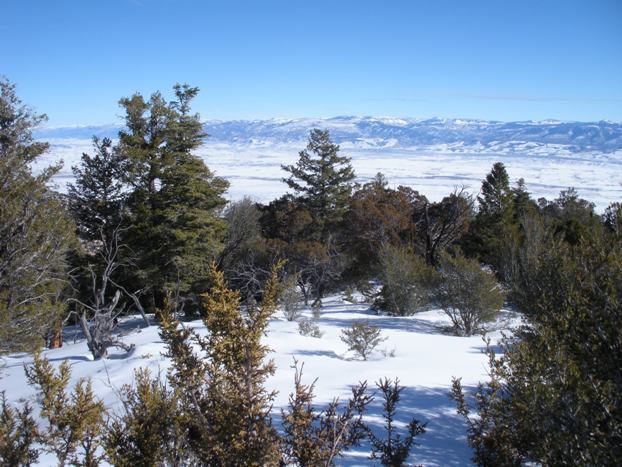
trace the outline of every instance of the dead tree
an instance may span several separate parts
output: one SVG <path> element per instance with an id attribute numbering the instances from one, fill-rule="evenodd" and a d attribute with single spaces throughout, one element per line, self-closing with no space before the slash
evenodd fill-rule
<path id="1" fill-rule="evenodd" d="M 106 358 L 109 347 L 117 347 L 129 352 L 134 347 L 124 343 L 114 335 L 114 331 L 117 326 L 118 318 L 126 309 L 126 305 L 120 301 L 123 295 L 129 298 L 142 316 L 147 326 L 149 326 L 149 321 L 138 297 L 139 291 L 132 293 L 112 279 L 116 271 L 120 268 L 128 265 L 128 260 L 119 259 L 119 253 L 124 247 L 119 241 L 122 228 L 116 227 L 108 240 L 103 237 L 98 253 L 102 260 L 103 269 L 99 272 L 92 264 L 87 267 L 91 280 L 90 288 L 91 298 L 87 304 L 77 299 L 72 299 L 77 305 L 77 310 L 73 312 L 78 315 L 78 321 L 87 342 L 88 347 L 95 359 Z"/>
<path id="2" fill-rule="evenodd" d="M 420 206 L 415 209 L 415 222 L 417 230 L 416 248 L 424 254 L 427 264 L 433 266 L 437 265 L 439 252 L 459 239 L 468 229 L 472 213 L 472 199 L 465 193 L 464 188 L 454 192 L 437 203 L 430 203 L 426 201 Z"/>

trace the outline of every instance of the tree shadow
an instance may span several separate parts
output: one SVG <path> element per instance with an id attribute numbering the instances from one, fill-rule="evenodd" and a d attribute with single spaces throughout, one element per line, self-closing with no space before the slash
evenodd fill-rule
<path id="1" fill-rule="evenodd" d="M 92 357 L 84 355 L 71 355 L 71 356 L 52 358 L 47 358 L 48 361 L 52 362 L 73 361 L 86 361 L 91 362 L 95 360 Z"/>
<path id="2" fill-rule="evenodd" d="M 141 316 L 137 315 L 131 315 L 133 316 L 122 317 L 113 332 L 113 335 L 117 337 L 122 337 L 133 333 L 140 332 L 146 328 L 145 323 Z M 67 326 L 64 328 L 62 334 L 63 338 L 63 342 L 69 342 L 73 343 L 81 341 L 85 339 L 84 335 L 80 326 L 76 324 Z M 151 326 L 157 326 L 152 321 Z"/>
<path id="3" fill-rule="evenodd" d="M 379 327 L 385 330 L 392 330 L 425 334 L 451 334 L 445 323 L 441 324 L 411 317 L 376 317 L 370 320 L 371 324 Z M 351 327 L 352 323 L 357 320 L 356 318 L 350 319 L 346 319 L 325 317 L 321 317 L 320 322 L 326 326 L 332 326 L 340 328 L 346 328 Z"/>
<path id="4" fill-rule="evenodd" d="M 334 351 L 311 350 L 297 350 L 290 353 L 296 357 L 301 356 L 320 356 L 338 359 L 343 359 L 337 355 Z"/>
<path id="5" fill-rule="evenodd" d="M 401 393 L 396 420 L 402 423 L 398 432 L 403 435 L 406 433 L 405 425 L 414 417 L 421 423 L 426 423 L 426 432 L 415 438 L 415 445 L 408 460 L 407 465 L 463 466 L 471 464 L 472 452 L 467 443 L 466 436 L 466 425 L 462 417 L 457 414 L 455 404 L 449 397 L 449 388 L 407 387 Z M 374 399 L 365 412 L 364 421 L 377 436 L 384 439 L 383 400 L 374 383 L 370 381 L 368 391 L 374 394 Z M 369 459 L 371 447 L 366 438 L 360 445 L 343 453 L 343 457 L 336 459 L 336 465 L 351 467 L 363 465 L 379 465 L 378 461 Z M 280 428 L 282 414 L 275 412 L 275 424 Z M 324 410 L 328 404 L 316 404 L 315 410 Z M 474 388 L 464 387 L 465 392 L 472 392 Z"/>

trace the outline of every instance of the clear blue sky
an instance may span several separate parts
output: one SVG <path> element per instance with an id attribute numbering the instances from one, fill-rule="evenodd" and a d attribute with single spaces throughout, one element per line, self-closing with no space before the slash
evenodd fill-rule
<path id="1" fill-rule="evenodd" d="M 148 95 L 155 90 L 169 91 L 175 82 L 186 82 L 202 89 L 194 107 L 206 118 L 221 119 L 353 115 L 466 117 L 505 120 L 545 119 L 622 121 L 622 0 L 549 1 L 364 1 L 304 1 L 76 0 L 3 0 L 0 7 L 0 33 L 4 43 L 0 52 L 0 72 L 18 85 L 20 98 L 50 116 L 50 125 L 106 123 L 119 120 L 118 99 L 138 91 Z"/>

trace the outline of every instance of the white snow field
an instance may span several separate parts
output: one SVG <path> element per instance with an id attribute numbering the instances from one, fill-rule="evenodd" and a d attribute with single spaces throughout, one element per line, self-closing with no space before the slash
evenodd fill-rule
<path id="1" fill-rule="evenodd" d="M 482 336 L 456 337 L 446 332 L 450 322 L 440 310 L 432 310 L 401 318 L 378 315 L 365 304 L 350 304 L 337 294 L 324 300 L 319 326 L 324 333 L 322 339 L 299 336 L 297 323 L 287 321 L 278 310 L 271 320 L 265 342 L 274 350 L 271 355 L 277 366 L 276 374 L 269 380 L 267 386 L 278 391 L 274 406 L 275 425 L 280 426 L 280 408 L 287 406 L 288 397 L 293 388 L 294 371 L 291 367 L 294 358 L 304 365 L 304 382 L 309 383 L 316 379 L 316 405 L 320 409 L 335 397 L 348 398 L 351 386 L 366 379 L 371 390 L 375 388 L 374 382 L 383 377 L 398 378 L 404 388 L 398 418 L 406 423 L 412 416 L 427 424 L 427 432 L 416 439 L 418 443 L 409 461 L 431 466 L 468 465 L 471 454 L 466 442 L 464 421 L 456 414 L 454 403 L 448 397 L 452 376 L 462 377 L 466 389 L 471 392 L 478 382 L 486 379 L 487 364 Z M 43 351 L 44 355 L 57 366 L 64 360 L 70 362 L 73 372 L 72 382 L 82 377 L 91 378 L 96 392 L 110 408 L 119 410 L 116 392 L 123 384 L 131 382 L 134 369 L 146 367 L 165 376 L 169 363 L 162 353 L 165 348 L 158 335 L 158 327 L 141 328 L 142 319 L 129 317 L 122 324 L 125 342 L 136 344 L 131 354 L 113 353 L 108 360 L 93 361 L 85 342 L 74 329 L 65 331 L 65 343 L 61 349 Z M 366 319 L 381 327 L 383 336 L 387 338 L 368 361 L 362 361 L 349 354 L 346 346 L 340 339 L 341 330 L 357 319 Z M 31 361 L 31 357 L 23 353 L 6 356 L 0 382 L 0 390 L 5 390 L 10 402 L 35 401 L 35 390 L 26 384 L 23 367 Z M 366 443 L 339 458 L 336 464 L 345 466 L 376 465 L 368 458 L 370 450 Z M 496 343 L 502 330 L 513 328 L 520 320 L 508 310 L 503 310 L 498 321 L 491 324 L 488 335 Z M 381 399 L 376 398 L 369 409 L 366 421 L 374 428 L 381 428 Z M 40 465 L 54 465 L 53 458 L 40 457 Z M 186 325 L 202 328 L 201 320 Z M 311 314 L 307 307 L 303 317 L 310 318 Z"/>
<path id="2" fill-rule="evenodd" d="M 433 201 L 438 201 L 457 188 L 465 187 L 471 194 L 478 195 L 482 181 L 495 162 L 500 161 L 506 165 L 512 183 L 523 177 L 528 190 L 534 199 L 545 197 L 550 200 L 557 198 L 561 190 L 571 187 L 576 188 L 580 196 L 594 203 L 598 212 L 602 212 L 612 202 L 622 200 L 622 151 L 606 152 L 591 151 L 572 152 L 562 145 L 551 144 L 510 146 L 504 144 L 483 146 L 473 145 L 465 146 L 460 143 L 410 147 L 379 147 L 359 142 L 345 142 L 341 145 L 341 154 L 351 157 L 358 182 L 367 182 L 380 171 L 386 176 L 391 187 L 403 185 L 412 187 Z M 288 188 L 281 180 L 286 174 L 281 168 L 281 164 L 294 164 L 299 152 L 307 145 L 304 140 L 293 142 L 265 142 L 243 143 L 213 142 L 208 141 L 198 151 L 210 169 L 231 182 L 227 195 L 233 201 L 249 195 L 256 201 L 266 203 L 284 194 Z M 55 180 L 58 189 L 64 192 L 66 183 L 73 181 L 71 165 L 78 165 L 82 152 L 93 153 L 90 139 L 47 139 L 51 145 L 50 152 L 38 161 L 36 168 L 44 167 L 62 160 L 65 164 Z"/>

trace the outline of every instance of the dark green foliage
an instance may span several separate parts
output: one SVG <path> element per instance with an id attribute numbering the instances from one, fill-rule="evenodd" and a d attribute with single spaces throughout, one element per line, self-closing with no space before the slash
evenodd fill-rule
<path id="1" fill-rule="evenodd" d="M 371 325 L 369 321 L 360 320 L 358 321 L 354 321 L 351 327 L 343 330 L 341 334 L 340 339 L 348 346 L 348 350 L 353 352 L 365 361 L 377 346 L 387 338 L 381 337 L 381 330 L 378 326 Z"/>
<path id="2" fill-rule="evenodd" d="M 339 146 L 331 142 L 329 132 L 315 129 L 311 131 L 307 148 L 300 152 L 297 164 L 281 167 L 291 175 L 283 181 L 295 192 L 296 197 L 285 196 L 269 205 L 262 219 L 262 225 L 273 224 L 264 230 L 268 238 L 277 240 L 273 246 L 283 256 L 288 259 L 288 271 L 300 275 L 306 302 L 311 291 L 317 300 L 321 299 L 328 288 L 337 281 L 344 268 L 344 262 L 341 253 L 343 244 L 341 224 L 347 211 L 352 188 L 352 182 L 355 176 L 349 158 L 339 155 Z M 304 287 L 308 283 L 312 291 Z"/>
<path id="3" fill-rule="evenodd" d="M 378 256 L 378 261 L 380 269 L 380 276 L 383 285 L 379 296 L 375 303 L 376 307 L 387 311 L 393 315 L 402 316 L 411 315 L 429 303 L 437 281 L 437 275 L 434 269 L 428 266 L 422 257 L 414 254 L 409 249 L 402 247 L 395 247 L 385 243 L 380 249 Z"/>
<path id="4" fill-rule="evenodd" d="M 371 459 L 379 460 L 383 466 L 396 467 L 400 467 L 406 465 L 411 450 L 414 445 L 414 440 L 416 436 L 425 433 L 425 425 L 420 424 L 414 417 L 407 425 L 407 432 L 403 437 L 398 433 L 395 425 L 395 421 L 397 413 L 397 406 L 400 400 L 400 395 L 404 388 L 403 386 L 399 386 L 399 380 L 392 381 L 386 378 L 377 382 L 376 385 L 382 394 L 383 400 L 383 417 L 385 422 L 384 427 L 386 438 L 380 438 L 376 436 L 372 430 L 368 429 L 369 436 L 372 447 L 372 452 Z"/>
<path id="5" fill-rule="evenodd" d="M 511 194 L 508 174 L 503 163 L 497 161 L 493 166 L 490 172 L 482 183 L 481 194 L 478 198 L 479 208 L 479 212 L 485 216 L 491 216 L 502 215 L 508 210 L 511 203 Z"/>
<path id="6" fill-rule="evenodd" d="M 227 231 L 224 243 L 224 247 L 220 255 L 218 263 L 225 270 L 237 268 L 243 262 L 244 258 L 249 252 L 263 247 L 260 222 L 261 212 L 255 203 L 248 197 L 244 197 L 242 200 L 236 201 L 229 204 L 224 212 L 224 217 L 227 222 Z"/>
<path id="7" fill-rule="evenodd" d="M 440 267 L 440 280 L 437 295 L 438 300 L 443 310 L 451 320 L 456 334 L 469 336 L 480 330 L 482 324 L 495 318 L 504 302 L 504 294 L 499 285 L 492 274 L 482 269 L 477 261 L 468 259 L 458 252 L 453 256 L 447 253 L 441 254 Z"/>
<path id="8" fill-rule="evenodd" d="M 530 324 L 520 329 L 514 341 L 506 340 L 502 347 L 503 356 L 490 359 L 490 380 L 477 393 L 477 410 L 480 422 L 473 424 L 469 439 L 476 449 L 477 462 L 484 465 L 499 465 L 499 460 L 515 465 L 527 460 L 547 465 L 616 465 L 622 457 L 622 404 L 619 395 L 622 390 L 622 251 L 620 238 L 594 228 L 591 236 L 581 235 L 578 245 L 559 231 L 553 248 L 547 248 L 534 269 L 536 281 L 530 294 Z M 456 384 L 455 395 L 462 394 Z M 466 404 L 457 397 L 460 407 Z"/>
<path id="9" fill-rule="evenodd" d="M 39 455 L 38 451 L 34 446 L 38 439 L 38 434 L 37 425 L 32 416 L 32 408 L 27 404 L 20 410 L 13 409 L 6 401 L 5 391 L 1 393 L 0 430 L 0 462 L 3 466 L 12 467 L 27 466 L 36 463 Z"/>
<path id="10" fill-rule="evenodd" d="M 123 207 L 126 195 L 124 189 L 123 178 L 125 174 L 125 160 L 113 145 L 111 140 L 107 138 L 100 140 L 94 136 L 93 140 L 94 156 L 84 153 L 82 157 L 81 165 L 72 167 L 75 178 L 75 184 L 68 184 L 69 208 L 77 225 L 79 234 L 82 239 L 90 241 L 109 241 L 112 237 L 112 232 L 121 224 Z"/>
<path id="11" fill-rule="evenodd" d="M 606 228 L 612 233 L 618 236 L 618 239 L 622 234 L 622 203 L 616 202 L 612 203 L 607 207 L 603 216 L 603 222 Z"/>
<path id="12" fill-rule="evenodd" d="M 352 189 L 352 182 L 355 177 L 354 172 L 350 163 L 350 158 L 338 155 L 339 147 L 331 142 L 329 132 L 315 129 L 311 131 L 307 148 L 299 153 L 299 159 L 296 164 L 281 167 L 291 175 L 283 181 L 299 196 L 305 207 L 310 213 L 313 220 L 313 224 L 309 239 L 325 242 L 331 234 L 331 230 L 342 220 L 347 210 L 347 205 Z"/>
<path id="13" fill-rule="evenodd" d="M 478 211 L 474 221 L 471 225 L 467 237 L 464 242 L 465 249 L 472 256 L 476 256 L 480 261 L 493 266 L 503 279 L 503 258 L 507 245 L 516 242 L 518 233 L 516 224 L 515 205 L 519 209 L 524 210 L 528 201 L 528 194 L 525 190 L 523 184 L 519 185 L 515 191 L 510 188 L 509 177 L 503 163 L 497 162 L 493 166 L 490 172 L 482 183 L 481 193 L 478 197 Z"/>
<path id="14" fill-rule="evenodd" d="M 0 77 L 0 353 L 31 350 L 43 344 L 51 330 L 59 325 L 66 308 L 60 297 L 66 278 L 66 254 L 75 242 L 74 229 L 58 197 L 45 186 L 61 166 L 48 167 L 36 176 L 32 175 L 30 167 L 48 148 L 47 144 L 34 141 L 31 130 L 47 118 L 43 115 L 37 115 L 22 103 L 15 94 L 15 86 Z"/>
<path id="15" fill-rule="evenodd" d="M 175 392 L 167 387 L 159 378 L 152 378 L 149 370 L 141 369 L 135 372 L 134 386 L 126 385 L 120 391 L 123 413 L 109 423 L 103 443 L 107 458 L 113 465 L 121 467 L 148 467 L 156 465 L 180 465 L 182 460 L 187 453 L 182 452 L 185 436 L 181 426 L 185 415 L 181 410 Z"/>
<path id="16" fill-rule="evenodd" d="M 504 412 L 500 406 L 490 403 L 494 400 L 501 400 L 503 396 L 503 388 L 497 375 L 492 372 L 490 381 L 485 384 L 479 384 L 475 395 L 477 415 L 472 415 L 473 410 L 468 404 L 462 387 L 460 378 L 453 378 L 450 396 L 457 404 L 457 412 L 464 418 L 467 425 L 467 438 L 469 446 L 474 450 L 472 460 L 476 465 L 485 467 L 508 466 L 523 466 L 524 456 L 520 455 L 513 443 L 516 443 L 516 436 L 510 427 L 514 423 L 512 414 Z M 489 360 L 492 368 L 496 365 L 493 354 L 489 351 Z"/>
<path id="17" fill-rule="evenodd" d="M 225 180 L 215 176 L 193 152 L 202 142 L 204 135 L 198 114 L 190 114 L 190 103 L 199 91 L 186 85 L 175 85 L 176 100 L 168 104 L 160 94 L 155 92 L 147 102 L 139 93 L 120 101 L 126 113 L 125 120 L 127 131 L 120 132 L 119 153 L 128 160 L 127 181 L 132 189 L 127 201 L 130 214 L 128 221 L 127 243 L 136 254 L 139 270 L 135 278 L 138 288 L 150 287 L 152 292 L 150 307 L 162 304 L 167 290 L 178 290 L 189 307 L 198 307 L 197 294 L 205 290 L 203 280 L 207 273 L 209 261 L 216 258 L 221 250 L 226 224 L 218 215 L 225 203 L 222 195 L 229 185 Z"/>
<path id="18" fill-rule="evenodd" d="M 301 467 L 330 466 L 334 465 L 335 459 L 348 449 L 359 444 L 366 434 L 366 429 L 362 422 L 362 418 L 365 408 L 372 400 L 371 396 L 366 395 L 366 383 L 361 383 L 357 386 L 352 388 L 352 396 L 341 408 L 338 399 L 333 400 L 323 412 L 314 410 L 313 403 L 314 396 L 313 392 L 315 382 L 310 385 L 302 384 L 302 374 L 303 364 L 299 369 L 295 360 L 295 386 L 294 393 L 290 394 L 288 410 L 282 410 L 283 428 L 285 433 L 283 439 L 283 448 L 285 461 Z"/>
<path id="19" fill-rule="evenodd" d="M 544 216 L 551 220 L 555 234 L 561 237 L 567 243 L 576 245 L 584 238 L 592 235 L 592 232 L 601 228 L 600 219 L 594 212 L 594 204 L 583 199 L 579 198 L 578 194 L 574 188 L 568 188 L 570 189 L 561 191 L 559 197 L 551 202 L 544 200 L 539 200 L 541 210 Z"/>

